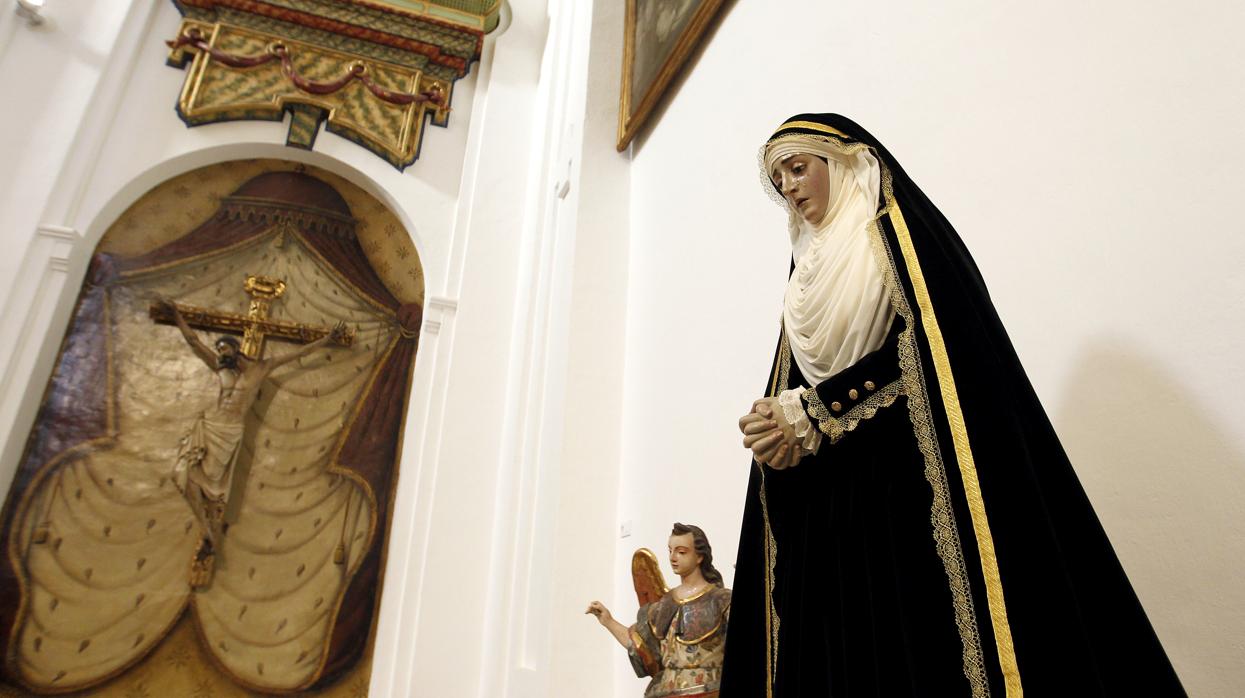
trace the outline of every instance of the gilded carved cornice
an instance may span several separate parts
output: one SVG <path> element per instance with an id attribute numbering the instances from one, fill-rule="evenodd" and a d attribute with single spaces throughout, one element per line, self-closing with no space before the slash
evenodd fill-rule
<path id="1" fill-rule="evenodd" d="M 487 34 L 497 27 L 500 19 L 501 0 L 371 0 L 371 4 L 418 14 L 429 18 L 479 29 Z"/>
<path id="2" fill-rule="evenodd" d="M 188 69 L 176 111 L 188 127 L 231 120 L 282 120 L 287 112 L 291 115 L 287 145 L 311 150 L 322 123 L 329 130 L 370 150 L 402 170 L 418 157 L 425 121 L 444 127 L 448 122 L 454 82 L 467 74 L 472 62 L 479 57 L 484 35 L 498 24 L 500 0 L 172 0 L 185 17 L 176 37 L 170 41 L 169 65 Z"/>

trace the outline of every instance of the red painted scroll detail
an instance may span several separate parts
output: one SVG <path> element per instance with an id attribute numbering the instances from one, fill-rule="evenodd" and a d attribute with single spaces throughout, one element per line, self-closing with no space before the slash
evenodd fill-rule
<path id="1" fill-rule="evenodd" d="M 341 90 L 353 80 L 358 80 L 377 98 L 390 104 L 401 106 L 417 103 L 429 102 L 448 111 L 443 102 L 445 95 L 437 85 L 415 94 L 385 89 L 369 78 L 366 64 L 356 60 L 341 77 L 328 81 L 314 81 L 299 75 L 293 64 L 289 49 L 281 43 L 272 44 L 266 53 L 255 56 L 242 56 L 223 51 L 209 45 L 199 30 L 191 27 L 174 40 L 165 42 L 172 50 L 189 46 L 209 54 L 212 58 L 227 66 L 235 68 L 248 68 L 263 65 L 276 60 L 281 60 L 283 74 L 300 90 L 315 95 L 329 95 Z"/>
<path id="2" fill-rule="evenodd" d="M 219 6 L 322 30 L 340 35 L 398 48 L 423 55 L 436 63 L 459 71 L 460 77 L 466 74 L 469 61 L 445 53 L 437 46 L 416 40 L 347 23 L 288 8 L 275 6 L 258 0 L 182 0 L 190 5 L 213 10 Z M 420 17 L 419 21 L 464 32 L 463 28 L 427 17 Z M 472 30 L 464 30 L 476 37 L 475 58 L 479 57 L 483 42 L 483 32 Z M 407 15 L 393 9 L 367 3 L 359 3 L 388 12 Z"/>

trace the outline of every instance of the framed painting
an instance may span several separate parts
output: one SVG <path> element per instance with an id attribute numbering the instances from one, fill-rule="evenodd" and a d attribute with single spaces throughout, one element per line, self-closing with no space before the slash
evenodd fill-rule
<path id="1" fill-rule="evenodd" d="M 706 30 L 727 0 L 627 0 L 625 26 L 624 52 L 617 149 L 623 152 L 646 122 L 698 44 L 703 40 Z"/>

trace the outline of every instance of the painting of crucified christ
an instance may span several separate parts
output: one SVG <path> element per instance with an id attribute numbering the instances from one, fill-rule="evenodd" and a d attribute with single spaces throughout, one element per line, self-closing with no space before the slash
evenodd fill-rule
<path id="1" fill-rule="evenodd" d="M 275 357 L 251 358 L 243 352 L 241 343 L 231 335 L 222 335 L 215 341 L 215 351 L 208 348 L 188 324 L 175 303 L 163 299 L 158 306 L 160 314 L 169 314 L 195 355 L 216 374 L 219 384 L 216 404 L 209 410 L 200 413 L 182 439 L 172 477 L 176 486 L 186 499 L 198 522 L 203 536 L 191 564 L 190 585 L 201 588 L 211 582 L 217 539 L 226 524 L 224 518 L 244 432 L 246 415 L 254 403 L 264 382 L 275 369 L 307 356 L 328 343 L 344 344 L 349 330 L 340 321 L 328 334 L 296 350 Z"/>
<path id="2" fill-rule="evenodd" d="M 411 241 L 382 204 L 333 175 L 275 161 L 244 161 L 190 173 L 157 188 L 114 223 L 92 262 L 0 521 L 8 555 L 0 557 L 0 689 L 42 694 L 88 691 L 92 696 L 294 694 L 331 698 L 365 695 L 370 669 L 370 639 L 383 590 L 385 553 L 422 314 L 422 275 Z M 367 253 L 402 243 L 410 247 L 401 254 Z M 219 190 L 197 193 L 217 181 Z"/>

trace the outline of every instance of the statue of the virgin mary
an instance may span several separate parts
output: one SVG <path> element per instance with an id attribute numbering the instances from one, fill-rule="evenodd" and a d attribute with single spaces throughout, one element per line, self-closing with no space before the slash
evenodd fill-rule
<path id="1" fill-rule="evenodd" d="M 739 423 L 754 460 L 741 536 L 721 693 L 722 698 L 793 696 L 1048 696 L 1185 695 L 1180 684 L 997 318 L 979 271 L 953 228 L 878 141 L 858 125 L 839 115 L 803 114 L 784 122 L 761 149 L 766 190 L 788 211 L 793 254 L 779 344 L 766 395 Z"/>

